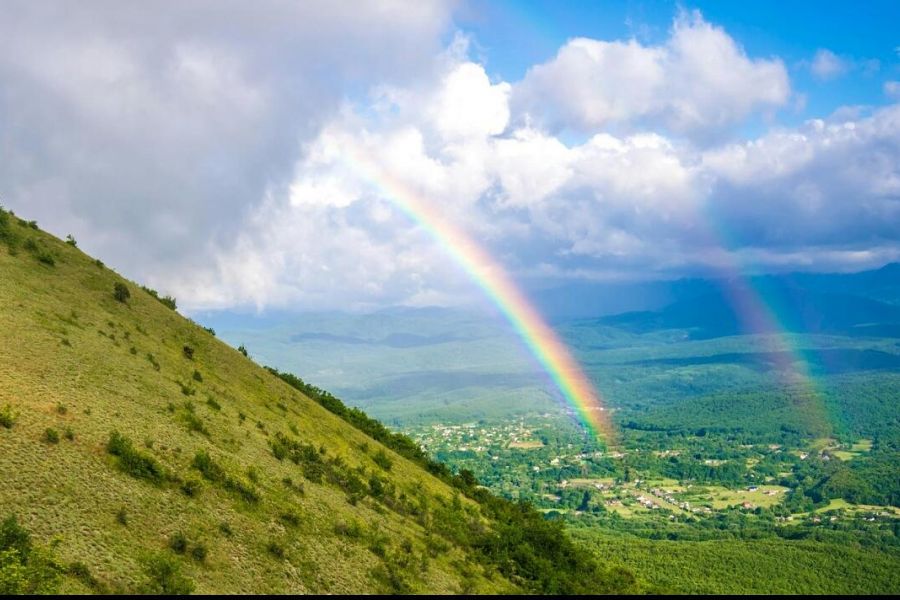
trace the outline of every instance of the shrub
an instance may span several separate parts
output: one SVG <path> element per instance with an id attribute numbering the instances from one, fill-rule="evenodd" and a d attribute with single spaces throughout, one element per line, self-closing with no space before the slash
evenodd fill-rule
<path id="1" fill-rule="evenodd" d="M 107 452 L 112 455 L 118 457 L 118 467 L 124 472 L 136 478 L 146 480 L 157 485 L 163 483 L 166 477 L 163 467 L 152 457 L 134 449 L 131 440 L 113 430 L 107 444 Z"/>
<path id="2" fill-rule="evenodd" d="M 379 450 L 373 457 L 374 462 L 385 471 L 389 471 L 392 466 L 392 461 L 388 456 L 383 450 Z"/>
<path id="3" fill-rule="evenodd" d="M 190 346 L 188 345 L 184 345 L 183 348 L 183 354 L 187 359 L 192 360 L 193 360 L 194 353 L 194 349 Z"/>
<path id="4" fill-rule="evenodd" d="M 206 403 L 210 408 L 214 410 L 219 411 L 221 410 L 221 406 L 213 397 L 209 396 L 208 395 Z"/>
<path id="5" fill-rule="evenodd" d="M 74 432 L 70 426 L 67 426 L 64 430 L 64 437 L 69 441 L 73 441 L 75 437 L 75 436 Z"/>
<path id="6" fill-rule="evenodd" d="M 120 302 L 125 303 L 131 298 L 129 288 L 119 281 L 114 284 L 114 289 L 113 294 L 115 299 Z"/>
<path id="7" fill-rule="evenodd" d="M 196 453 L 192 463 L 193 468 L 197 469 L 206 480 L 216 483 L 222 483 L 226 478 L 226 474 L 223 468 L 215 462 L 205 450 L 201 450 Z"/>
<path id="8" fill-rule="evenodd" d="M 124 526 L 128 526 L 128 515 L 126 509 L 123 507 L 117 511 L 116 516 L 116 521 L 120 524 Z"/>
<path id="9" fill-rule="evenodd" d="M 233 535 L 233 531 L 229 523 L 225 521 L 221 521 L 219 525 L 219 529 L 222 533 L 228 537 L 230 537 Z"/>
<path id="10" fill-rule="evenodd" d="M 251 504 L 259 503 L 260 497 L 257 491 L 245 483 L 237 479 L 231 477 L 227 477 L 223 483 L 223 488 L 236 494 L 243 500 Z"/>
<path id="11" fill-rule="evenodd" d="M 181 491 L 187 496 L 192 498 L 198 496 L 202 488 L 202 484 L 196 479 L 191 478 L 184 481 L 181 486 Z"/>
<path id="12" fill-rule="evenodd" d="M 278 543 L 274 541 L 269 541 L 266 548 L 269 554 L 278 559 L 283 560 L 286 553 L 284 547 Z"/>
<path id="13" fill-rule="evenodd" d="M 39 262 L 46 265 L 51 266 L 55 266 L 55 258 L 46 249 L 42 249 L 37 252 L 36 256 Z"/>
<path id="14" fill-rule="evenodd" d="M 361 539 L 365 533 L 362 526 L 357 521 L 352 521 L 348 524 L 344 523 L 337 523 L 335 526 L 335 534 L 354 539 Z"/>
<path id="15" fill-rule="evenodd" d="M 105 265 L 104 264 L 100 259 L 95 259 L 94 264 L 99 268 L 104 268 Z"/>
<path id="16" fill-rule="evenodd" d="M 192 412 L 186 412 L 183 417 L 188 429 L 191 433 L 199 433 L 209 437 L 209 431 L 203 423 L 203 420 Z"/>
<path id="17" fill-rule="evenodd" d="M 178 554 L 183 554 L 187 551 L 188 545 L 188 541 L 185 535 L 181 532 L 176 532 L 169 538 L 169 548 Z"/>
<path id="18" fill-rule="evenodd" d="M 214 329 L 210 327 L 203 327 L 203 329 L 213 336 L 215 337 L 216 335 L 216 333 Z"/>
<path id="19" fill-rule="evenodd" d="M 46 443 L 53 444 L 57 444 L 60 438 L 58 433 L 55 429 L 51 428 L 47 428 L 44 433 L 43 439 Z"/>
<path id="20" fill-rule="evenodd" d="M 300 518 L 297 514 L 292 511 L 287 512 L 283 513 L 279 516 L 279 520 L 285 524 L 291 527 L 298 527 L 300 524 Z"/>
<path id="21" fill-rule="evenodd" d="M 205 562 L 207 555 L 207 549 L 205 545 L 201 543 L 198 543 L 191 549 L 190 554 L 193 559 L 201 563 Z"/>
<path id="22" fill-rule="evenodd" d="M 90 570 L 85 563 L 77 561 L 70 564 L 67 570 L 68 574 L 82 582 L 86 586 L 98 592 L 105 593 L 105 587 L 90 571 Z"/>
<path id="23" fill-rule="evenodd" d="M 242 343 L 238 348 L 238 350 L 243 356 L 248 357 L 248 352 L 246 348 Z"/>
<path id="24" fill-rule="evenodd" d="M 77 242 L 73 236 L 72 234 L 68 234 L 66 238 L 66 243 L 74 247 L 77 247 Z"/>
<path id="25" fill-rule="evenodd" d="M 60 578 L 60 568 L 50 554 L 33 546 L 29 533 L 19 525 L 15 516 L 11 515 L 0 524 L 0 595 L 25 594 L 31 595 L 40 594 L 55 594 L 59 588 Z"/>
<path id="26" fill-rule="evenodd" d="M 157 291 L 152 289 L 145 286 L 141 286 L 141 288 L 155 299 L 164 305 L 172 310 L 176 310 L 177 306 L 176 301 L 174 297 L 168 296 L 160 297 Z"/>
<path id="27" fill-rule="evenodd" d="M 194 370 L 192 377 L 194 381 L 201 382 L 203 381 L 203 378 L 201 374 L 198 370 Z"/>
<path id="28" fill-rule="evenodd" d="M 61 415 L 63 415 L 67 414 L 67 407 L 63 404 L 62 403 L 58 403 L 56 409 L 57 413 Z"/>
<path id="29" fill-rule="evenodd" d="M 259 483 L 259 472 L 255 466 L 252 465 L 247 468 L 247 475 L 249 480 L 254 483 Z"/>
<path id="30" fill-rule="evenodd" d="M 8 404 L 1 408 L 0 409 L 0 426 L 10 430 L 19 416 L 13 412 L 11 406 Z"/>
<path id="31" fill-rule="evenodd" d="M 160 371 L 160 365 L 152 353 L 147 353 L 146 357 L 148 361 L 149 361 L 156 371 Z"/>
<path id="32" fill-rule="evenodd" d="M 181 574 L 178 562 L 172 558 L 164 555 L 156 555 L 145 561 L 144 567 L 147 578 L 140 588 L 141 593 L 151 595 L 188 595 L 193 591 L 194 587 L 193 583 Z"/>

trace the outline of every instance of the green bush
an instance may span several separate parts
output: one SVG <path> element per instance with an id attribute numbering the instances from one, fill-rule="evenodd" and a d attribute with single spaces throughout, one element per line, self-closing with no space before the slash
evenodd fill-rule
<path id="1" fill-rule="evenodd" d="M 202 420 L 202 419 L 192 412 L 185 411 L 182 416 L 182 419 L 187 427 L 188 431 L 194 433 L 194 432 L 199 433 L 208 437 L 209 433 Z"/>
<path id="2" fill-rule="evenodd" d="M 60 438 L 59 434 L 55 429 L 51 428 L 46 428 L 42 439 L 47 443 L 52 444 L 57 444 Z"/>
<path id="3" fill-rule="evenodd" d="M 286 525 L 293 527 L 298 527 L 300 524 L 300 517 L 296 513 L 292 511 L 282 513 L 279 517 L 279 520 Z"/>
<path id="4" fill-rule="evenodd" d="M 32 544 L 30 535 L 18 522 L 14 515 L 10 515 L 0 525 L 0 595 L 14 595 L 55 594 L 59 588 L 61 576 L 61 569 L 51 554 L 36 547 Z"/>
<path id="5" fill-rule="evenodd" d="M 273 540 L 268 543 L 266 549 L 269 554 L 278 559 L 281 560 L 285 559 L 286 552 L 283 546 Z"/>
<path id="6" fill-rule="evenodd" d="M 177 306 L 176 300 L 174 297 L 168 296 L 160 297 L 157 291 L 152 289 L 145 286 L 141 286 L 141 288 L 155 299 L 164 305 L 172 310 L 176 310 Z"/>
<path id="7" fill-rule="evenodd" d="M 55 259 L 49 251 L 42 249 L 37 252 L 36 257 L 40 263 L 50 266 L 55 266 Z"/>
<path id="8" fill-rule="evenodd" d="M 77 242 L 72 234 L 68 234 L 66 238 L 66 243 L 74 247 L 77 247 Z"/>
<path id="9" fill-rule="evenodd" d="M 15 423 L 18 417 L 18 415 L 12 411 L 12 407 L 8 404 L 1 408 L 0 409 L 0 426 L 1 426 L 7 429 L 11 429 Z"/>
<path id="10" fill-rule="evenodd" d="M 82 582 L 86 586 L 99 593 L 105 593 L 106 589 L 102 582 L 101 582 L 93 575 L 88 567 L 84 562 L 77 561 L 70 564 L 67 570 L 68 574 Z"/>
<path id="11" fill-rule="evenodd" d="M 194 381 L 201 382 L 203 382 L 203 378 L 201 373 L 197 370 L 194 370 L 192 377 Z"/>
<path id="12" fill-rule="evenodd" d="M 114 289 L 113 294 L 115 299 L 120 302 L 125 303 L 130 299 L 131 295 L 129 290 L 127 286 L 120 282 L 116 282 L 114 285 Z"/>
<path id="13" fill-rule="evenodd" d="M 194 354 L 194 350 L 191 346 L 187 345 L 183 345 L 183 353 L 184 357 L 190 360 L 193 360 Z"/>
<path id="14" fill-rule="evenodd" d="M 157 485 L 162 484 L 167 478 L 164 469 L 154 458 L 135 449 L 129 439 L 113 430 L 107 444 L 107 452 L 118 458 L 118 467 L 124 472 L 136 478 L 145 480 Z"/>
<path id="15" fill-rule="evenodd" d="M 181 568 L 177 561 L 171 557 L 160 554 L 151 557 L 145 561 L 144 567 L 146 579 L 139 589 L 139 593 L 150 595 L 187 595 L 193 592 L 194 586 L 192 582 L 181 574 Z"/>
<path id="16" fill-rule="evenodd" d="M 201 543 L 197 543 L 194 547 L 191 548 L 190 554 L 193 559 L 201 563 L 205 562 L 207 555 L 207 549 L 205 545 Z"/>
<path id="17" fill-rule="evenodd" d="M 201 450 L 196 453 L 192 463 L 193 468 L 197 469 L 205 479 L 214 483 L 222 483 L 226 478 L 226 474 L 223 468 L 215 462 L 205 450 Z"/>
<path id="18" fill-rule="evenodd" d="M 374 462 L 385 471 L 389 471 L 393 464 L 391 460 L 383 450 L 379 450 L 373 457 Z"/>
<path id="19" fill-rule="evenodd" d="M 188 545 L 188 541 L 185 535 L 181 532 L 177 532 L 171 536 L 169 540 L 169 548 L 178 554 L 183 554 L 187 551 Z"/>
<path id="20" fill-rule="evenodd" d="M 194 479 L 186 479 L 181 486 L 181 491 L 187 496 L 192 498 L 198 496 L 202 488 L 202 484 L 198 480 Z"/>

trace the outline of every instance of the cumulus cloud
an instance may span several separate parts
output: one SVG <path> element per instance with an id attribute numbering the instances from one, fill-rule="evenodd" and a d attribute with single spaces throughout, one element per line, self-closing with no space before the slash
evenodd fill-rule
<path id="1" fill-rule="evenodd" d="M 409 81 L 428 71 L 450 21 L 450 7 L 438 0 L 411 4 L 386 0 L 362 4 L 320 1 L 289 3 L 274 0 L 254 3 L 198 0 L 168 4 L 164 10 L 147 3 L 114 0 L 74 5 L 68 2 L 5 2 L 0 27 L 0 175 L 3 202 L 62 234 L 73 232 L 85 247 L 131 275 L 164 287 L 173 272 L 188 271 L 213 261 L 215 248 L 233 243 L 269 193 L 287 184 L 302 143 L 311 139 L 356 88 L 361 93 L 377 83 Z"/>
<path id="2" fill-rule="evenodd" d="M 566 44 L 551 61 L 531 68 L 524 79 L 513 90 L 514 106 L 533 120 L 557 128 L 566 127 L 592 131 L 609 126 L 663 126 L 676 133 L 708 136 L 739 123 L 755 111 L 772 109 L 784 105 L 791 94 L 786 68 L 780 59 L 750 58 L 724 30 L 705 21 L 699 12 L 682 13 L 674 24 L 669 39 L 661 46 L 647 46 L 635 41 L 604 41 L 577 37 Z"/>
<path id="3" fill-rule="evenodd" d="M 776 128 L 744 142 L 718 136 L 753 113 L 783 104 L 791 91 L 780 60 L 749 58 L 727 34 L 695 14 L 679 16 L 665 45 L 572 39 L 551 62 L 534 67 L 520 83 L 498 80 L 468 55 L 466 36 L 458 35 L 445 50 L 436 45 L 448 17 L 442 5 L 429 5 L 410 15 L 389 2 L 355 9 L 351 19 L 339 5 L 273 5 L 274 15 L 236 11 L 243 17 L 152 17 L 137 4 L 78 23 L 39 27 L 25 6 L 0 45 L 25 56 L 0 54 L 0 111 L 6 128 L 0 131 L 0 177 L 11 185 L 3 201 L 65 233 L 72 230 L 87 249 L 170 294 L 188 309 L 277 306 L 283 308 L 369 308 L 394 304 L 428 305 L 467 302 L 479 293 L 424 225 L 395 203 L 397 181 L 477 240 L 519 279 L 627 278 L 682 274 L 718 264 L 724 257 L 763 269 L 860 269 L 900 258 L 900 106 L 849 109 L 791 128 Z M 131 34 L 141 20 L 149 18 L 151 33 Z M 574 143 L 560 128 L 583 130 Z"/>
<path id="4" fill-rule="evenodd" d="M 354 306 L 451 303 L 473 298 L 473 288 L 430 233 L 395 204 L 392 190 L 360 167 L 354 155 L 360 153 L 467 231 L 522 279 L 653 277 L 718 267 L 725 260 L 771 269 L 811 268 L 832 269 L 863 268 L 900 258 L 900 106 L 884 108 L 869 115 L 849 111 L 791 129 L 778 129 L 751 141 L 706 147 L 656 133 L 598 133 L 578 144 L 567 143 L 549 131 L 533 126 L 512 127 L 506 124 L 507 84 L 489 80 L 482 66 L 454 54 L 428 88 L 381 90 L 378 111 L 346 109 L 328 125 L 296 165 L 288 202 L 265 205 L 232 251 L 223 253 L 218 270 L 193 284 L 210 295 L 210 303 L 268 303 Z M 456 95 L 461 84 L 469 97 L 485 99 L 477 108 L 440 100 Z M 274 273 L 262 281 L 244 273 Z"/>
<path id="5" fill-rule="evenodd" d="M 809 64 L 810 71 L 816 78 L 822 81 L 827 81 L 839 78 L 855 70 L 860 71 L 866 75 L 871 75 L 877 72 L 881 66 L 880 61 L 876 59 L 858 60 L 845 56 L 840 56 L 827 49 L 819 49 Z"/>
<path id="6" fill-rule="evenodd" d="M 846 73 L 850 68 L 850 63 L 845 59 L 840 57 L 828 49 L 819 49 L 816 53 L 810 65 L 810 69 L 814 76 L 822 80 L 828 80 L 836 78 Z"/>
<path id="7" fill-rule="evenodd" d="M 895 81 L 891 80 L 884 83 L 883 88 L 885 95 L 894 100 L 900 100 L 900 81 Z"/>

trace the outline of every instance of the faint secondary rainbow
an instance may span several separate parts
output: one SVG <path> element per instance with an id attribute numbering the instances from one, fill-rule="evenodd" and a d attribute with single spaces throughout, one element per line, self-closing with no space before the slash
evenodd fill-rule
<path id="1" fill-rule="evenodd" d="M 342 156 L 357 174 L 363 174 L 382 194 L 405 214 L 424 229 L 472 278 L 507 319 L 592 435 L 604 437 L 608 443 L 613 440 L 612 429 L 598 393 L 568 349 L 519 289 L 501 265 L 470 236 L 446 217 L 429 202 L 406 184 L 383 169 L 362 151 L 348 143 L 342 146 Z"/>
<path id="2" fill-rule="evenodd" d="M 822 386 L 810 372 L 807 359 L 796 345 L 779 313 L 783 312 L 772 297 L 767 300 L 767 294 L 756 285 L 736 257 L 729 251 L 725 241 L 727 228 L 723 226 L 714 227 L 716 220 L 710 215 L 705 233 L 708 245 L 716 249 L 715 266 L 719 280 L 723 283 L 722 289 L 740 321 L 743 333 L 760 335 L 759 341 L 764 351 L 768 352 L 774 363 L 779 382 L 784 390 L 791 395 L 798 392 L 808 398 L 820 424 L 828 428 L 830 424 L 825 406 Z"/>

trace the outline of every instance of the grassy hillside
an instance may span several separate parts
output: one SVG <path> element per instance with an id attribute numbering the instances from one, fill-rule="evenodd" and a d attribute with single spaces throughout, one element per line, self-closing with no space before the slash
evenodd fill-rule
<path id="1" fill-rule="evenodd" d="M 63 592 L 143 591 L 248 592 L 483 592 L 611 590 L 626 588 L 632 581 L 628 572 L 617 571 L 615 580 L 576 550 L 557 527 L 533 520 L 529 511 L 494 500 L 466 480 L 454 487 L 379 443 L 173 310 L 174 302 L 151 295 L 78 250 L 9 213 L 0 213 L 0 517 L 0 591 L 48 590 L 59 584 Z M 567 578 L 569 573 L 591 569 L 577 588 Z"/>

